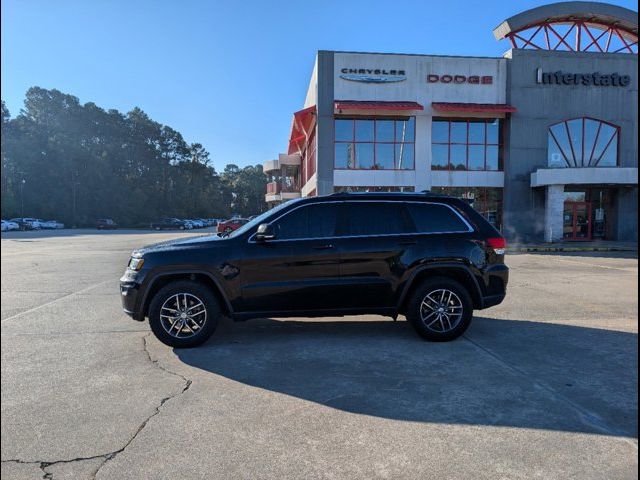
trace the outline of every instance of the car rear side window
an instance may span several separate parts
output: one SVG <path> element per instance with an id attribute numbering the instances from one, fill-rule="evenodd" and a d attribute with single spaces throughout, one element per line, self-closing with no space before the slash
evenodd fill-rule
<path id="1" fill-rule="evenodd" d="M 335 235 L 336 223 L 338 208 L 338 204 L 334 203 L 328 203 L 326 204 L 314 204 L 301 207 L 285 215 L 280 219 L 274 222 L 273 226 L 276 239 L 297 239 L 330 237 Z"/>
<path id="2" fill-rule="evenodd" d="M 407 205 L 408 210 L 418 233 L 460 233 L 469 231 L 468 225 L 449 207 L 445 205 L 425 203 L 424 204 L 416 203 L 412 203 Z"/>
<path id="3" fill-rule="evenodd" d="M 344 205 L 345 210 L 339 230 L 342 235 L 351 236 L 359 236 L 393 234 L 411 233 L 412 229 L 411 222 L 407 214 L 403 203 L 397 202 L 346 202 Z"/>

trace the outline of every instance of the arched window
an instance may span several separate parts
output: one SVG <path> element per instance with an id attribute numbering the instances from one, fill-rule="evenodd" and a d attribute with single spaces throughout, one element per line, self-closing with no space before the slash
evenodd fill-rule
<path id="1" fill-rule="evenodd" d="M 549 127 L 548 142 L 548 166 L 555 168 L 588 167 L 605 167 L 618 166 L 618 149 L 619 127 L 604 121 L 584 117 L 560 122 Z"/>

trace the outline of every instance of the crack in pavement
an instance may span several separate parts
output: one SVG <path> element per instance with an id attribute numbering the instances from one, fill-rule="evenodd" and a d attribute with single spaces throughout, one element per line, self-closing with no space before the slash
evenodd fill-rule
<path id="1" fill-rule="evenodd" d="M 69 459 L 51 461 L 12 459 L 2 460 L 1 463 L 12 463 L 38 465 L 43 474 L 43 479 L 53 479 L 53 474 L 47 471 L 47 468 L 56 465 L 99 459 L 103 460 L 100 464 L 91 474 L 91 478 L 95 479 L 101 468 L 111 460 L 124 451 L 136 438 L 152 418 L 159 414 L 161 409 L 165 403 L 172 399 L 182 395 L 191 387 L 193 381 L 180 374 L 172 371 L 160 365 L 159 361 L 152 358 L 148 348 L 147 338 L 152 334 L 150 333 L 142 338 L 143 344 L 143 350 L 148 360 L 159 369 L 172 375 L 179 377 L 185 382 L 183 388 L 177 393 L 164 397 L 149 416 L 140 424 L 134 433 L 124 446 L 119 449 L 103 454 L 87 457 L 80 457 Z"/>

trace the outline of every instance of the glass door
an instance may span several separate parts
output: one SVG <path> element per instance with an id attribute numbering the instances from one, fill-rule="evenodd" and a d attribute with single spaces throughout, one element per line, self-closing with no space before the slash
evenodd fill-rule
<path id="1" fill-rule="evenodd" d="M 592 239 L 592 207 L 591 202 L 573 202 L 569 201 L 564 203 L 563 222 L 563 238 L 566 240 L 581 240 L 583 241 Z"/>

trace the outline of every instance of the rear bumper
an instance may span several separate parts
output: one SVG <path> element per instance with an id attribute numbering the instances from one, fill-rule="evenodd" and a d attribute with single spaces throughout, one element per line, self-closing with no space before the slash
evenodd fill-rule
<path id="1" fill-rule="evenodd" d="M 495 295 L 487 296 L 482 299 L 482 309 L 490 308 L 491 307 L 499 304 L 503 301 L 506 296 L 506 294 L 502 294 L 500 295 Z"/>
<path id="2" fill-rule="evenodd" d="M 481 300 L 481 305 L 479 305 L 479 309 L 485 309 L 500 304 L 504 299 L 506 295 L 508 281 L 509 279 L 509 270 L 507 266 L 503 264 L 498 264 L 490 266 L 483 274 L 484 285 L 484 294 Z"/>

